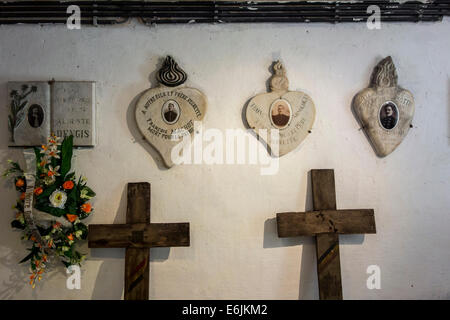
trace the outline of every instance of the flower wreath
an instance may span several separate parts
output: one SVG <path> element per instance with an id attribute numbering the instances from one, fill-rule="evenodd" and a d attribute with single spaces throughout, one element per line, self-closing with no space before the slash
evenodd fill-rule
<path id="1" fill-rule="evenodd" d="M 79 241 L 87 239 L 88 227 L 80 221 L 91 215 L 93 209 L 89 201 L 96 194 L 86 184 L 86 177 L 76 179 L 75 172 L 70 172 L 73 148 L 73 136 L 67 137 L 60 144 L 60 139 L 53 134 L 48 140 L 48 144 L 34 150 L 36 170 L 34 177 L 35 185 L 29 192 L 33 209 L 32 215 L 27 216 L 27 175 L 17 162 L 9 160 L 10 168 L 5 171 L 3 176 L 15 175 L 14 182 L 16 190 L 20 192 L 20 196 L 16 203 L 13 207 L 16 211 L 15 219 L 11 222 L 11 227 L 22 230 L 22 239 L 32 241 L 30 252 L 20 263 L 30 261 L 30 284 L 34 289 L 36 280 L 40 281 L 50 256 L 57 256 L 66 267 L 73 265 L 80 265 L 85 256 L 74 248 Z"/>

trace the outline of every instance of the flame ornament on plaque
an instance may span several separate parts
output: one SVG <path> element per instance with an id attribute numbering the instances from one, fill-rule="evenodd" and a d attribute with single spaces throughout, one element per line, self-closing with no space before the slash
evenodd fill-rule
<path id="1" fill-rule="evenodd" d="M 183 136 L 189 134 L 192 140 L 194 133 L 194 122 L 203 120 L 207 106 L 207 100 L 203 93 L 196 89 L 182 86 L 187 79 L 187 75 L 178 65 L 172 57 L 167 56 L 162 67 L 159 71 L 157 76 L 160 86 L 146 90 L 137 101 L 135 114 L 138 128 L 148 142 L 158 151 L 162 158 L 166 167 L 171 168 L 174 164 L 172 157 L 172 150 L 177 144 L 181 143 Z"/>
<path id="2" fill-rule="evenodd" d="M 413 117 L 415 108 L 413 96 L 411 92 L 397 85 L 397 73 L 392 58 L 389 56 L 382 60 L 374 69 L 369 87 L 361 91 L 354 97 L 353 104 L 353 109 L 358 120 L 361 124 L 373 147 L 376 154 L 380 157 L 384 157 L 394 151 L 403 140 L 409 131 Z"/>
<path id="3" fill-rule="evenodd" d="M 312 99 L 306 93 L 299 91 L 289 91 L 289 83 L 286 75 L 286 71 L 282 63 L 278 61 L 273 64 L 273 72 L 274 74 L 270 80 L 270 90 L 271 92 L 257 95 L 250 100 L 246 109 L 246 119 L 248 124 L 268 146 L 273 156 L 282 156 L 288 153 L 294 149 L 305 139 L 313 125 L 315 118 L 315 107 Z M 273 141 L 272 130 L 279 130 L 279 138 Z M 278 143 L 278 147 L 273 146 Z"/>

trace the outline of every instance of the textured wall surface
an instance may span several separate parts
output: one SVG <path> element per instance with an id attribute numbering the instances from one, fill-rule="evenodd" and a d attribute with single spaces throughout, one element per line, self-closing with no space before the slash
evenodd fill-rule
<path id="1" fill-rule="evenodd" d="M 23 159 L 20 150 L 8 149 L 6 82 L 13 80 L 93 80 L 97 82 L 98 145 L 94 150 L 77 150 L 75 164 L 78 174 L 84 174 L 98 194 L 94 202 L 95 213 L 88 223 L 125 223 L 126 182 L 148 181 L 152 184 L 152 222 L 191 222 L 191 248 L 151 249 L 150 299 L 314 299 L 318 296 L 314 238 L 279 239 L 276 233 L 275 212 L 311 209 L 308 171 L 314 168 L 335 168 L 338 208 L 374 208 L 378 234 L 362 236 L 341 236 L 341 262 L 344 299 L 450 298 L 450 232 L 450 63 L 448 57 L 450 49 L 449 20 L 440 23 L 383 25 L 381 30 L 368 31 L 365 24 L 330 25 L 268 24 L 157 26 L 149 27 L 133 24 L 117 27 L 86 27 L 81 30 L 69 30 L 62 26 L 0 26 L 0 33 L 0 137 L 0 169 L 4 170 L 6 159 Z M 189 75 L 187 85 L 199 88 L 207 95 L 209 104 L 204 128 L 230 129 L 243 128 L 242 109 L 251 96 L 265 91 L 271 62 L 280 58 L 286 67 L 291 89 L 302 89 L 313 98 L 317 109 L 316 120 L 311 133 L 300 147 L 281 158 L 278 174 L 262 176 L 258 165 L 182 165 L 166 170 L 157 154 L 139 136 L 134 119 L 134 103 L 141 92 L 156 83 L 155 73 L 166 54 L 172 54 Z M 25 246 L 9 225 L 16 193 L 6 181 L 0 181 L 0 299 L 120 299 L 123 295 L 124 249 L 82 249 L 90 255 L 82 268 L 81 290 L 67 290 L 65 269 L 58 268 L 33 290 L 27 284 L 27 268 L 16 264 L 26 253 Z M 372 69 L 379 60 L 392 54 L 399 76 L 399 84 L 413 92 L 416 104 L 414 127 L 400 146 L 386 158 L 377 158 L 351 111 L 351 99 L 361 89 L 367 86 Z M 370 264 L 381 267 L 381 290 L 368 290 L 366 269 Z"/>

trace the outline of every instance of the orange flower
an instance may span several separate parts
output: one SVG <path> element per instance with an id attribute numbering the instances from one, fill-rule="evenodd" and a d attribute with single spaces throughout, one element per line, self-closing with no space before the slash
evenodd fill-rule
<path id="1" fill-rule="evenodd" d="M 44 159 L 42 162 L 41 160 L 40 166 L 43 167 L 46 165 L 46 161 Z"/>
<path id="2" fill-rule="evenodd" d="M 25 192 L 23 192 L 20 197 L 20 201 L 21 199 L 23 201 L 25 198 Z"/>
<path id="3" fill-rule="evenodd" d="M 50 240 L 48 243 L 48 248 L 52 248 L 53 244 L 53 240 Z"/>
<path id="4" fill-rule="evenodd" d="M 74 185 L 73 181 L 69 180 L 70 181 L 65 181 L 63 185 L 63 188 L 67 190 L 71 190 L 74 186 Z"/>
<path id="5" fill-rule="evenodd" d="M 16 186 L 19 187 L 25 186 L 23 185 L 25 184 L 24 180 L 19 178 L 16 182 Z"/>
<path id="6" fill-rule="evenodd" d="M 41 187 L 39 187 L 34 190 L 34 194 L 38 196 L 38 195 L 42 194 L 43 190 L 43 188 Z"/>
<path id="7" fill-rule="evenodd" d="M 32 237 L 31 235 L 30 240 L 35 241 L 36 241 L 36 239 L 33 235 Z"/>
<path id="8" fill-rule="evenodd" d="M 53 176 L 54 174 L 54 172 L 50 170 L 49 170 L 47 174 L 49 177 Z"/>
<path id="9" fill-rule="evenodd" d="M 35 260 L 35 264 L 37 268 L 38 267 L 40 263 L 40 261 L 39 260 Z"/>
<path id="10" fill-rule="evenodd" d="M 73 241 L 74 239 L 73 234 L 70 234 L 66 237 L 70 240 Z"/>
<path id="11" fill-rule="evenodd" d="M 81 210 L 85 212 L 86 213 L 90 213 L 92 209 L 92 207 L 90 203 L 86 203 L 81 206 Z"/>
<path id="12" fill-rule="evenodd" d="M 62 225 L 61 224 L 60 222 L 55 222 L 55 224 L 53 224 L 53 228 L 57 229 L 58 228 Z"/>
<path id="13" fill-rule="evenodd" d="M 34 273 L 29 277 L 32 281 L 35 277 L 35 274 Z"/>
<path id="14" fill-rule="evenodd" d="M 67 219 L 72 223 L 77 219 L 77 215 L 71 214 L 66 214 Z"/>
<path id="15" fill-rule="evenodd" d="M 44 254 L 42 258 L 45 263 L 47 260 L 47 256 L 45 255 Z"/>

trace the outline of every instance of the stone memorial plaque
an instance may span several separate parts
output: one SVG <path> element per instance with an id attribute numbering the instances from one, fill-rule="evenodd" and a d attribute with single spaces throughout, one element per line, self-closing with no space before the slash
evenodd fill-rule
<path id="1" fill-rule="evenodd" d="M 283 156 L 294 149 L 305 139 L 313 125 L 315 118 L 315 107 L 312 99 L 304 92 L 288 90 L 289 84 L 286 74 L 286 70 L 278 60 L 273 67 L 274 74 L 270 80 L 270 88 L 271 92 L 257 95 L 249 101 L 246 111 L 246 118 L 249 126 L 258 134 L 261 139 L 264 139 L 274 156 Z M 279 130 L 279 139 L 274 142 L 270 130 Z M 260 134 L 260 129 L 264 129 L 265 135 Z M 274 148 L 274 143 L 278 143 L 278 148 Z"/>
<path id="2" fill-rule="evenodd" d="M 9 146 L 23 147 L 39 146 L 46 143 L 51 133 L 61 137 L 74 135 L 74 146 L 79 147 L 94 146 L 96 141 L 95 122 L 95 83 L 87 81 L 54 81 L 48 82 L 40 81 L 38 82 L 8 82 L 8 89 L 9 107 L 8 124 L 11 138 Z"/>
<path id="3" fill-rule="evenodd" d="M 414 113 L 415 108 L 413 94 L 397 85 L 397 75 L 395 67 L 391 57 L 389 56 L 381 61 L 375 68 L 373 72 L 371 82 L 369 87 L 359 92 L 355 97 L 353 101 L 353 108 L 357 118 L 361 124 L 371 143 L 376 153 L 379 157 L 384 157 L 393 152 L 406 136 L 410 128 Z"/>
<path id="4" fill-rule="evenodd" d="M 7 106 L 9 108 L 8 121 L 8 128 L 10 132 L 10 146 L 21 146 L 25 147 L 46 144 L 48 136 L 50 135 L 50 88 L 48 82 L 9 82 L 7 86 L 9 102 Z"/>
<path id="5" fill-rule="evenodd" d="M 202 120 L 205 114 L 207 105 L 206 97 L 197 89 L 180 86 L 187 80 L 187 75 L 169 55 L 165 60 L 164 64 L 158 74 L 159 87 L 150 89 L 144 92 L 136 104 L 136 119 L 138 127 L 145 138 L 160 154 L 166 166 L 170 168 L 174 165 L 171 154 L 172 149 L 180 142 L 183 135 L 188 134 L 193 138 L 194 132 L 194 122 Z"/>
<path id="6" fill-rule="evenodd" d="M 95 146 L 96 142 L 95 121 L 95 82 L 83 81 L 62 81 L 52 83 L 52 132 L 58 136 L 63 138 L 67 136 L 73 135 L 73 141 L 75 146 L 81 146 L 88 147 Z"/>

